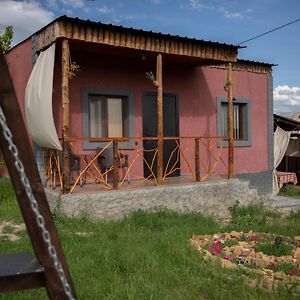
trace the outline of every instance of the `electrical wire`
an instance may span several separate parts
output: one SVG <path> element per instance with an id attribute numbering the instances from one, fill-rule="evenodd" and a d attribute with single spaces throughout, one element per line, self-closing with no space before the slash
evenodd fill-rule
<path id="1" fill-rule="evenodd" d="M 300 18 L 299 18 L 295 20 L 280 26 L 263 33 L 255 36 L 251 38 L 246 40 L 239 43 L 237 44 L 239 45 L 243 44 L 258 38 L 273 32 L 285 27 L 286 27 L 299 21 L 300 21 Z"/>

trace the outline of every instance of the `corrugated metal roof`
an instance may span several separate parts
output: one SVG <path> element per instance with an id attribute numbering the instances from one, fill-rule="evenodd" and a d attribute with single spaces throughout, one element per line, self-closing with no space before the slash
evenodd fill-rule
<path id="1" fill-rule="evenodd" d="M 84 20 L 77 18 L 73 18 L 65 16 L 61 16 L 53 21 L 33 35 L 34 39 L 33 51 L 36 52 L 43 50 L 58 39 L 63 38 L 71 40 L 105 45 L 142 51 L 146 51 L 184 57 L 191 57 L 203 62 L 209 62 L 217 64 L 229 62 L 236 62 L 237 57 L 237 53 L 239 46 L 232 45 L 183 37 L 149 31 L 145 31 L 141 29 L 126 28 L 122 26 L 102 23 L 89 20 Z"/>
<path id="2" fill-rule="evenodd" d="M 273 114 L 275 124 L 278 125 L 285 130 L 287 130 L 291 131 L 296 129 L 296 127 L 298 131 L 300 126 L 300 122 L 293 119 L 289 117 L 285 117 L 277 114 Z"/>
<path id="3" fill-rule="evenodd" d="M 237 63 L 248 63 L 261 65 L 270 66 L 268 67 L 278 66 L 277 64 L 273 64 L 265 62 L 257 61 L 253 60 L 237 59 Z"/>
<path id="4" fill-rule="evenodd" d="M 86 20 L 80 19 L 77 17 L 74 18 L 63 15 L 54 20 L 50 23 L 47 25 L 49 25 L 57 21 L 69 21 L 73 22 L 84 23 L 87 25 L 98 25 L 104 27 L 109 27 L 113 29 L 121 29 L 126 31 L 126 30 L 134 32 L 147 33 L 154 35 L 157 35 L 158 38 L 174 38 L 179 39 L 185 41 L 194 41 L 215 45 L 226 47 L 231 47 L 236 49 L 240 48 L 244 48 L 244 46 L 242 46 L 231 44 L 222 43 L 214 41 L 200 39 L 192 38 L 185 36 L 173 35 L 159 32 L 149 31 L 146 30 L 126 27 L 119 25 L 115 25 L 110 23 L 108 24 L 98 21 L 100 22 L 93 21 L 88 19 Z"/>

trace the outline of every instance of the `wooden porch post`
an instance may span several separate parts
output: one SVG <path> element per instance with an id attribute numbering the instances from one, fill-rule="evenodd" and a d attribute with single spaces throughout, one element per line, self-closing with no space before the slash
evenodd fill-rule
<path id="1" fill-rule="evenodd" d="M 227 88 L 228 108 L 228 134 L 229 138 L 228 143 L 228 179 L 232 179 L 234 175 L 234 160 L 233 156 L 234 148 L 234 144 L 233 123 L 233 106 L 232 85 L 232 64 L 228 62 L 227 71 Z"/>
<path id="2" fill-rule="evenodd" d="M 118 189 L 119 176 L 118 171 L 119 166 L 120 162 L 119 163 L 118 146 L 118 141 L 114 140 L 113 141 L 113 189 Z"/>
<path id="3" fill-rule="evenodd" d="M 63 173 L 62 171 L 63 179 L 63 193 L 70 191 L 70 169 L 69 146 L 69 130 L 70 132 L 69 123 L 69 65 L 69 44 L 67 39 L 63 39 L 62 44 L 62 55 L 61 60 L 62 66 L 62 81 L 61 85 L 62 89 L 62 134 L 63 168 Z"/>
<path id="4" fill-rule="evenodd" d="M 199 140 L 197 137 L 195 140 L 195 175 L 196 181 L 200 181 L 200 147 Z"/>
<path id="5" fill-rule="evenodd" d="M 162 185 L 163 173 L 163 95 L 162 74 L 162 54 L 158 52 L 157 58 L 156 79 L 158 83 L 157 90 L 157 127 L 158 145 L 157 166 L 157 181 L 158 185 Z"/>

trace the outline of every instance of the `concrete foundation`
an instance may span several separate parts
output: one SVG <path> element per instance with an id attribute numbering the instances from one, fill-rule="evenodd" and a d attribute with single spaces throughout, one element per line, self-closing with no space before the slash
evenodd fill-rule
<path id="1" fill-rule="evenodd" d="M 152 210 L 165 208 L 181 212 L 190 212 L 195 211 L 223 218 L 227 218 L 229 214 L 228 208 L 235 204 L 237 200 L 242 205 L 246 205 L 252 202 L 259 202 L 259 197 L 255 189 L 249 189 L 249 184 L 234 178 L 233 180 L 211 183 L 196 183 L 188 185 L 165 186 L 137 189 L 122 191 L 101 191 L 94 193 L 61 195 L 56 192 L 46 191 L 49 202 L 52 209 L 56 209 L 65 214 L 71 216 L 86 216 L 92 218 L 113 219 L 117 219 L 121 218 L 135 210 Z"/>

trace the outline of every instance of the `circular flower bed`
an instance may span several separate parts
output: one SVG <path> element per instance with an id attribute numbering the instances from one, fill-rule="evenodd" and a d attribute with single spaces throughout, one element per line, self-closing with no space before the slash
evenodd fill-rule
<path id="1" fill-rule="evenodd" d="M 212 235 L 194 235 L 191 239 L 191 243 L 203 254 L 206 259 L 216 259 L 220 260 L 222 267 L 231 268 L 241 268 L 246 272 L 251 272 L 259 276 L 259 281 L 257 278 L 251 281 L 251 286 L 255 286 L 259 285 L 265 287 L 269 290 L 275 290 L 280 282 L 287 284 L 288 288 L 293 288 L 293 292 L 300 293 L 300 236 L 292 238 L 276 234 L 262 233 L 254 233 L 252 230 L 247 233 L 233 231 L 229 233 L 219 233 Z"/>

